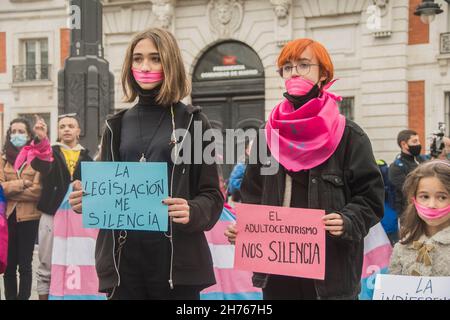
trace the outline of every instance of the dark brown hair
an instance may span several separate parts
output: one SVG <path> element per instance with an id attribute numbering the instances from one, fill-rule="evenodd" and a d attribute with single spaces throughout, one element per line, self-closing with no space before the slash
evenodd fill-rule
<path id="1" fill-rule="evenodd" d="M 408 202 L 407 207 L 402 215 L 400 233 L 401 244 L 407 244 L 417 240 L 425 233 L 426 228 L 426 224 L 418 215 L 412 199 L 415 198 L 419 183 L 422 178 L 431 177 L 437 177 L 444 186 L 450 195 L 450 162 L 442 160 L 432 160 L 420 165 L 407 176 L 404 185 L 403 190 Z"/>
<path id="2" fill-rule="evenodd" d="M 136 46 L 141 40 L 148 39 L 152 41 L 158 51 L 161 61 L 164 77 L 161 88 L 156 100 L 160 105 L 169 105 L 178 102 L 190 94 L 190 85 L 186 75 L 185 69 L 180 50 L 175 38 L 171 33 L 165 30 L 157 28 L 153 28 L 138 34 L 134 37 L 127 50 L 125 59 L 122 70 L 122 86 L 125 97 L 125 102 L 133 102 L 138 95 L 137 86 L 139 86 L 134 78 L 131 70 L 132 66 L 133 52 Z"/>
<path id="3" fill-rule="evenodd" d="M 401 142 L 406 142 L 413 136 L 418 134 L 416 131 L 412 130 L 403 130 L 398 133 L 397 140 L 398 146 L 401 147 Z"/>

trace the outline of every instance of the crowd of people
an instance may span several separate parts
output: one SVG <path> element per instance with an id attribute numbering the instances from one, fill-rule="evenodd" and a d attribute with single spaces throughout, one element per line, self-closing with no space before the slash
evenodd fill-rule
<path id="1" fill-rule="evenodd" d="M 391 165 L 375 159 L 370 140 L 362 128 L 339 113 L 341 97 L 329 91 L 335 80 L 332 60 L 325 46 L 311 39 L 297 39 L 285 44 L 277 60 L 278 71 L 285 84 L 286 91 L 272 110 L 264 126 L 265 134 L 246 144 L 245 160 L 235 167 L 228 182 L 228 194 L 222 193 L 220 169 L 216 163 L 179 162 L 171 156 L 189 148 L 194 156 L 194 144 L 176 138 L 175 131 L 182 128 L 193 136 L 195 124 L 206 131 L 212 127 L 202 109 L 180 102 L 191 93 L 178 43 L 169 31 L 153 28 L 134 36 L 127 50 L 122 72 L 122 84 L 127 103 L 137 101 L 134 106 L 110 117 L 106 122 L 96 160 L 110 162 L 166 162 L 170 196 L 163 202 L 168 209 L 169 229 L 166 233 L 135 230 L 98 230 L 95 246 L 95 266 L 99 292 L 109 299 L 199 300 L 201 291 L 215 283 L 212 257 L 205 235 L 216 224 L 228 199 L 249 204 L 325 210 L 322 221 L 326 234 L 326 260 L 324 281 L 273 274 L 253 273 L 253 285 L 262 289 L 264 299 L 358 299 L 364 254 L 364 239 L 371 228 L 381 221 L 394 248 L 389 269 L 391 274 L 406 275 L 450 276 L 450 138 L 445 138 L 438 157 L 421 156 L 420 136 L 413 130 L 400 131 L 397 141 L 401 151 Z M 8 224 L 0 230 L 9 234 L 7 246 L 0 249 L 5 251 L 4 294 L 7 300 L 27 300 L 31 295 L 33 250 L 38 237 L 39 265 L 37 272 L 37 291 L 41 300 L 52 298 L 52 261 L 59 251 L 55 252 L 55 214 L 66 201 L 73 216 L 81 215 L 84 192 L 81 182 L 81 162 L 94 160 L 80 143 L 80 125 L 76 114 L 59 115 L 57 144 L 50 146 L 47 124 L 38 117 L 33 127 L 24 119 L 15 119 L 10 123 L 0 163 L 0 181 L 6 203 L 4 217 Z M 262 175 L 261 170 L 269 161 L 276 161 L 280 166 L 275 174 Z M 224 235 L 233 244 L 239 235 L 234 223 L 229 225 Z M 256 163 L 247 161 L 254 156 Z M 202 151 L 208 146 L 204 141 Z"/>

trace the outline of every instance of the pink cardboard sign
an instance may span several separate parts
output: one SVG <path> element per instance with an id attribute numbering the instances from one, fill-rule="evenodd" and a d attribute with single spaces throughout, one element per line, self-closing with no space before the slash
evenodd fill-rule
<path id="1" fill-rule="evenodd" d="M 235 268 L 249 271 L 324 280 L 325 272 L 325 232 L 323 223 L 321 219 L 325 214 L 324 210 L 307 209 L 241 204 L 237 203 L 235 208 L 237 213 L 237 228 L 238 234 L 236 239 L 235 254 Z"/>

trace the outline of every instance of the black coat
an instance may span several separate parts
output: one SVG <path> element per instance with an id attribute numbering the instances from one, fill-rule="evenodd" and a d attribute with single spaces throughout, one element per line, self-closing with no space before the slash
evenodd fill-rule
<path id="1" fill-rule="evenodd" d="M 81 150 L 79 158 L 72 179 L 66 164 L 65 158 L 61 151 L 59 146 L 52 146 L 54 161 L 50 162 L 44 161 L 36 158 L 32 161 L 31 165 L 33 169 L 41 173 L 43 177 L 42 182 L 43 188 L 41 198 L 36 208 L 45 214 L 54 215 L 66 195 L 69 185 L 72 181 L 81 180 L 81 161 L 92 161 L 92 159 L 89 155 L 87 150 Z"/>
<path id="2" fill-rule="evenodd" d="M 309 170 L 308 193 L 308 208 L 315 209 L 322 209 L 329 213 L 336 212 L 342 215 L 344 222 L 344 235 L 337 237 L 326 232 L 326 257 L 325 280 L 314 280 L 317 296 L 321 299 L 356 299 L 360 289 L 360 285 L 364 251 L 364 239 L 370 228 L 380 221 L 384 213 L 384 187 L 382 177 L 373 155 L 370 140 L 361 128 L 351 121 L 347 120 L 343 137 L 336 151 L 326 162 L 313 169 Z M 283 201 L 285 186 L 285 171 L 281 166 L 275 175 L 260 175 L 261 164 L 248 164 L 246 172 L 241 187 L 242 198 L 244 203 L 281 206 Z M 255 273 L 253 279 L 254 286 L 265 288 L 270 275 Z M 267 166 L 267 160 L 276 161 L 272 158 L 260 158 L 258 162 Z M 253 146 L 266 145 L 254 142 Z M 258 152 L 258 148 L 253 147 L 252 152 Z M 263 154 L 269 154 L 266 149 Z"/>
<path id="3" fill-rule="evenodd" d="M 173 223 L 171 228 L 172 234 L 172 243 L 171 247 L 173 259 L 171 262 L 172 278 L 167 280 L 175 285 L 188 285 L 206 287 L 215 284 L 215 279 L 211 254 L 204 232 L 210 230 L 218 220 L 222 211 L 224 200 L 219 185 L 219 178 L 216 164 L 207 165 L 202 160 L 202 164 L 178 164 L 173 166 L 172 180 L 169 187 L 170 196 L 187 199 L 190 209 L 190 221 L 186 225 Z M 95 254 L 96 268 L 99 279 L 100 292 L 107 292 L 119 285 L 117 252 L 118 242 L 118 231 L 101 229 L 98 235 Z M 100 151 L 100 161 L 120 161 L 120 144 L 121 122 L 124 112 L 120 112 L 107 120 Z M 189 129 L 193 142 L 194 136 L 194 122 L 201 123 L 202 133 L 211 127 L 206 117 L 199 108 L 178 103 L 174 105 L 176 129 Z M 194 155 L 193 143 L 190 155 Z M 202 151 L 208 143 L 203 142 Z"/>
<path id="4" fill-rule="evenodd" d="M 394 186 L 395 197 L 394 208 L 398 216 L 401 216 L 403 212 L 406 207 L 407 202 L 404 195 L 403 190 L 403 186 L 407 176 L 410 172 L 417 168 L 418 164 L 415 159 L 413 155 L 408 155 L 402 152 L 394 161 L 389 168 L 389 179 L 390 183 Z"/>

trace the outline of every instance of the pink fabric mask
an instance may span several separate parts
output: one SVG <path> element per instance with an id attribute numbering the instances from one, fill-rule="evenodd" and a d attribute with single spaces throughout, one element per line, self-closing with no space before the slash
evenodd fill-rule
<path id="1" fill-rule="evenodd" d="M 345 117 L 339 113 L 337 102 L 343 99 L 339 96 L 335 95 L 327 90 L 336 80 L 323 87 L 320 96 L 309 101 L 296 111 L 292 104 L 286 99 L 276 106 L 270 114 L 266 127 L 266 137 L 268 146 L 274 158 L 288 170 L 292 171 L 309 170 L 327 161 L 336 150 L 343 136 L 346 122 Z M 315 85 L 307 80 L 298 77 L 286 80 L 286 87 L 289 94 L 304 95 Z M 278 142 L 278 148 L 271 144 Z"/>
<path id="2" fill-rule="evenodd" d="M 310 80 L 300 77 L 292 77 L 292 78 L 285 80 L 285 86 L 289 94 L 295 96 L 301 96 L 305 95 L 310 92 L 310 90 L 314 87 L 315 83 Z"/>
<path id="3" fill-rule="evenodd" d="M 420 216 L 426 219 L 433 220 L 439 219 L 446 216 L 446 215 L 450 213 L 450 205 L 444 208 L 439 209 L 435 209 L 424 206 L 418 203 L 415 198 L 412 198 L 413 202 L 417 211 Z"/>
<path id="4" fill-rule="evenodd" d="M 162 71 L 154 72 L 143 72 L 135 68 L 132 68 L 133 75 L 136 81 L 143 83 L 152 83 L 160 81 L 164 79 L 164 74 Z"/>

